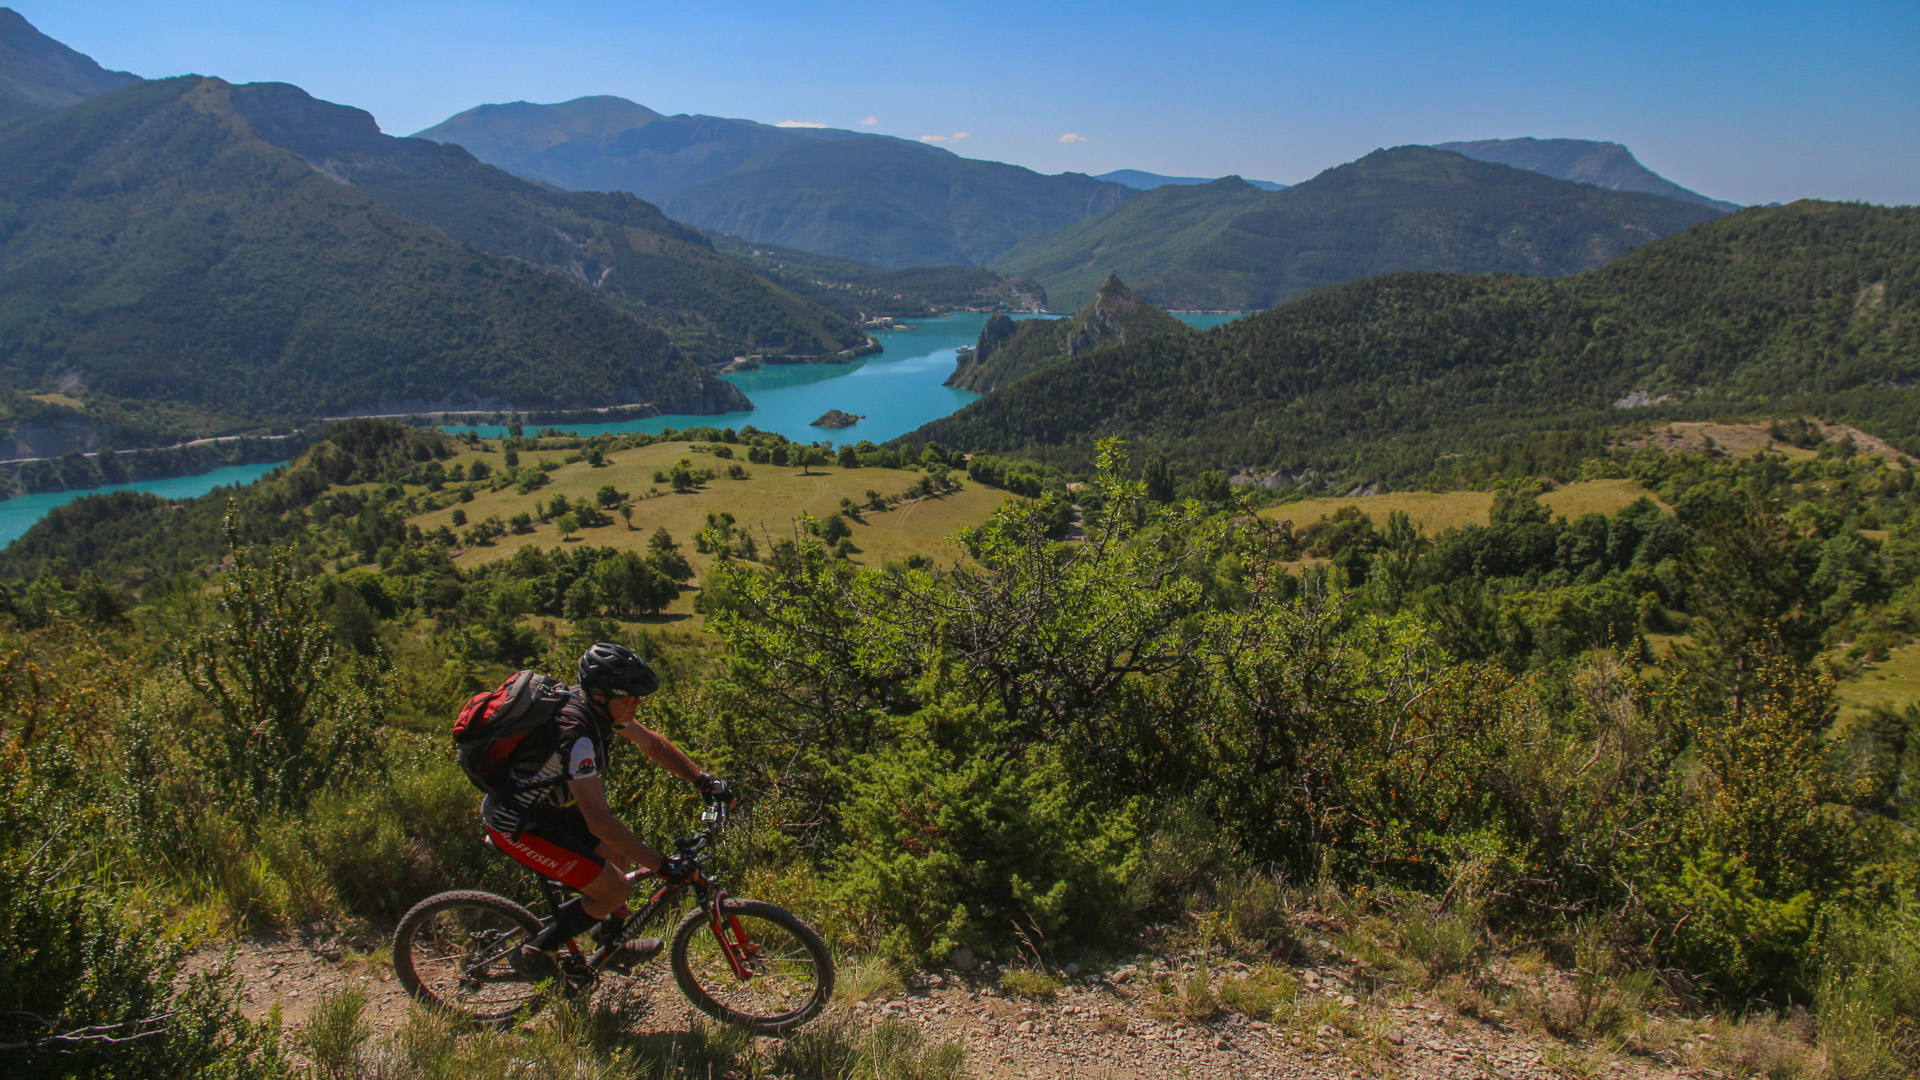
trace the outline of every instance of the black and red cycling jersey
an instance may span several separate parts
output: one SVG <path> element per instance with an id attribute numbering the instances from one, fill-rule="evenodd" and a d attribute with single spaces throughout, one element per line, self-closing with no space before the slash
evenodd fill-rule
<path id="1" fill-rule="evenodd" d="M 566 688 L 568 699 L 558 711 L 549 734 L 526 741 L 524 753 L 511 766 L 510 773 L 518 793 L 503 797 L 488 795 L 482 803 L 483 820 L 496 846 L 541 874 L 577 888 L 593 879 L 607 860 L 594 851 L 599 845 L 574 801 L 568 783 L 601 775 L 605 768 L 608 745 L 606 735 L 579 686 Z"/>

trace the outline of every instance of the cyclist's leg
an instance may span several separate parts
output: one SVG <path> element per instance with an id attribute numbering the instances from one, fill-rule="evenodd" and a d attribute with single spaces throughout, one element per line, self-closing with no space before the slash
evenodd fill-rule
<path id="1" fill-rule="evenodd" d="M 632 889 L 622 872 L 627 860 L 618 856 L 603 842 L 593 835 L 583 816 L 576 810 L 542 830 L 544 834 L 570 850 L 590 853 L 600 870 L 591 879 L 567 883 L 582 894 L 584 910 L 596 920 L 604 919 L 624 907 Z"/>

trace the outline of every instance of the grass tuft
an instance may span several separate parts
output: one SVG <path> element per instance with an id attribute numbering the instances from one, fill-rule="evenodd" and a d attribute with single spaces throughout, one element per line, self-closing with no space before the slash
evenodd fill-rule
<path id="1" fill-rule="evenodd" d="M 1030 969 L 1015 969 L 1004 972 L 998 983 L 1004 989 L 1020 997 L 1032 1000 L 1049 1000 L 1056 996 L 1062 987 L 1061 981 L 1044 972 Z"/>

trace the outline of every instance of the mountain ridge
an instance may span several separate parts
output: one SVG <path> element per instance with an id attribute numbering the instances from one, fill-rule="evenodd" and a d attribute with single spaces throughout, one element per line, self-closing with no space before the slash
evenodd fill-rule
<path id="1" fill-rule="evenodd" d="M 593 95 L 553 104 L 517 102 L 476 106 L 418 132 L 413 137 L 462 146 L 481 160 L 519 175 L 571 190 L 625 191 L 651 201 L 725 173 L 770 150 L 790 143 L 819 140 L 876 139 L 904 142 L 888 136 L 839 129 L 787 128 L 751 121 L 696 114 L 668 115 L 614 95 Z M 922 147 L 931 153 L 946 153 L 935 147 Z"/>
<path id="2" fill-rule="evenodd" d="M 129 72 L 107 70 L 91 58 L 41 33 L 26 18 L 10 8 L 0 7 L 0 120 L 57 108 L 142 80 Z"/>
<path id="3" fill-rule="evenodd" d="M 1612 142 L 1558 138 L 1541 139 L 1526 137 L 1514 139 L 1480 140 L 1434 144 L 1433 148 L 1458 153 L 1477 160 L 1520 168 L 1565 180 L 1590 184 L 1607 190 L 1634 191 L 1665 196 L 1727 212 L 1743 209 L 1740 204 L 1714 199 L 1681 186 L 1646 168 L 1624 145 Z"/>
<path id="4" fill-rule="evenodd" d="M 743 238 L 897 269 L 914 266 L 979 265 L 1029 235 L 1097 213 L 1134 195 L 1134 189 L 1071 172 L 1049 176 L 1009 164 L 962 157 L 943 148 L 883 135 L 834 129 L 777 126 L 711 116 L 666 116 L 622 99 L 601 96 L 552 105 L 480 106 L 421 131 L 420 137 L 459 144 L 466 139 L 477 158 L 523 176 L 571 189 L 628 191 L 652 200 L 677 221 Z"/>
<path id="5" fill-rule="evenodd" d="M 431 226 L 416 223 L 257 134 L 224 80 L 185 76 L 135 84 L 0 128 L 0 184 L 16 202 L 0 253 L 0 376 L 22 386 L 55 386 L 83 400 L 101 396 L 157 409 L 173 402 L 235 418 L 296 418 L 429 407 L 579 407 L 649 401 L 666 411 L 719 412 L 746 404 L 739 391 L 680 356 L 663 332 L 603 303 L 585 288 L 517 260 L 489 255 Z"/>
<path id="6" fill-rule="evenodd" d="M 1092 219 L 1026 240 L 992 262 L 992 269 L 1034 277 L 1063 303 L 1082 303 L 1095 276 L 1119 272 L 1148 301 L 1171 309 L 1252 310 L 1266 308 L 1318 287 L 1399 271 L 1496 272 L 1554 276 L 1596 267 L 1645 242 L 1717 216 L 1710 208 L 1644 193 L 1611 191 L 1418 145 L 1381 149 L 1276 193 L 1226 179 L 1204 186 L 1159 188 Z"/>
<path id="7" fill-rule="evenodd" d="M 703 364 L 720 365 L 739 355 L 766 354 L 828 358 L 867 346 L 867 338 L 852 322 L 768 280 L 718 252 L 700 232 L 672 220 L 654 206 L 626 193 L 557 192 L 483 163 L 459 146 L 384 135 L 365 111 L 316 99 L 289 84 L 257 83 L 235 88 L 237 105 L 266 140 L 294 152 L 328 176 L 361 188 L 404 216 L 441 229 L 485 251 L 553 269 L 590 288 L 604 300 L 665 329 L 683 351 Z"/>

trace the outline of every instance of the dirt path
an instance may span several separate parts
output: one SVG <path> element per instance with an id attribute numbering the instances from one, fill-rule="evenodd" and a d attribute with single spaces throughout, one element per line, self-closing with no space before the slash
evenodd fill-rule
<path id="1" fill-rule="evenodd" d="M 973 1076 L 998 1080 L 1088 1077 L 1103 1080 L 1185 1077 L 1230 1080 L 1393 1077 L 1414 1080 L 1565 1080 L 1572 1077 L 1653 1078 L 1712 1075 L 1707 1069 L 1680 1070 L 1681 1051 L 1653 1055 L 1608 1057 L 1503 1023 L 1464 1017 L 1428 994 L 1356 997 L 1356 979 L 1342 964 L 1291 969 L 1298 984 L 1294 1021 L 1266 1024 L 1223 1009 L 1206 1020 L 1181 1019 L 1166 1012 L 1164 985 L 1191 979 L 1192 965 L 1143 959 L 1105 974 L 1071 978 L 1048 1001 L 1027 1000 L 1004 990 L 994 970 L 922 973 L 868 1000 L 835 1003 L 865 1023 L 892 1019 L 918 1026 L 935 1039 L 956 1041 L 965 1048 Z M 326 996 L 357 986 L 367 995 L 369 1016 L 383 1029 L 401 1023 L 409 1004 L 381 950 L 362 951 L 334 940 L 281 935 L 258 936 L 233 946 L 233 966 L 244 981 L 244 1011 L 257 1019 L 277 1005 L 289 1026 L 298 1027 Z M 687 1030 L 697 1016 L 676 991 L 663 965 L 651 965 L 630 982 L 653 1002 L 644 1026 L 663 1035 Z M 220 963 L 223 951 L 203 948 L 195 964 Z M 1213 983 L 1246 970 L 1242 965 L 1223 965 Z"/>

